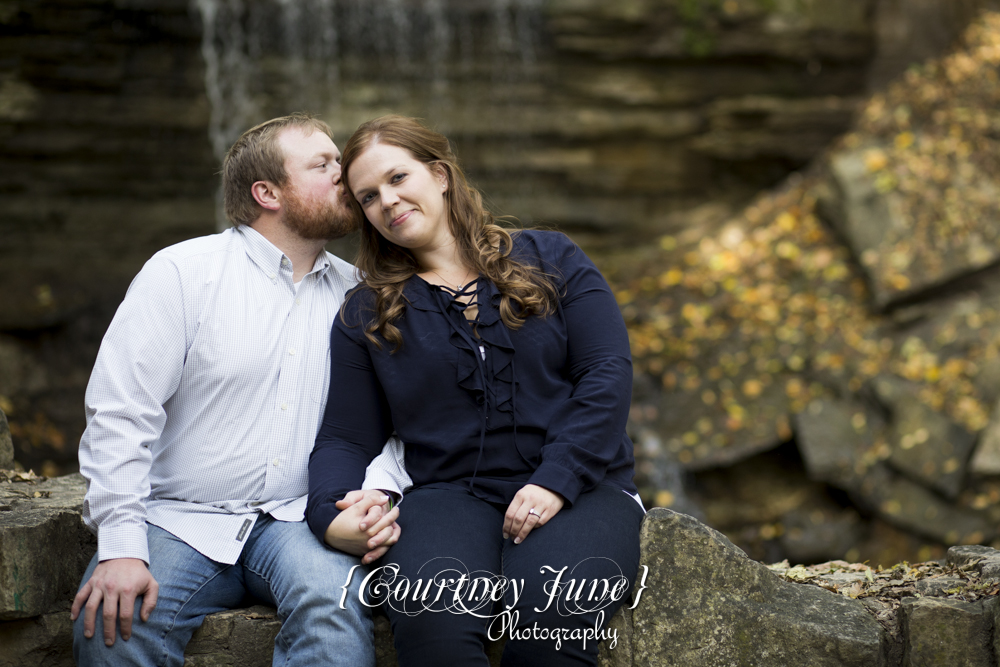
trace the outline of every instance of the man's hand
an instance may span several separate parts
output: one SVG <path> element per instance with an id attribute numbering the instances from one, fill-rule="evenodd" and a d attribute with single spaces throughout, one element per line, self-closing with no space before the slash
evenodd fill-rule
<path id="1" fill-rule="evenodd" d="M 89 639 L 93 637 L 97 610 L 103 600 L 103 611 L 104 641 L 107 646 L 114 645 L 116 634 L 116 617 L 119 622 L 122 639 L 127 641 L 131 635 L 135 598 L 142 594 L 143 600 L 139 615 L 143 622 L 147 621 L 156 604 L 158 593 L 158 585 L 142 559 L 120 558 L 100 562 L 91 577 L 74 598 L 71 611 L 71 619 L 75 621 L 85 606 L 84 627 L 84 636 Z"/>
<path id="2" fill-rule="evenodd" d="M 400 534 L 400 528 L 395 522 L 399 515 L 398 507 L 387 512 L 388 496 L 379 491 L 369 490 L 367 491 L 352 491 L 342 500 L 336 503 L 337 508 L 342 510 L 330 525 L 325 534 L 326 543 L 339 550 L 362 557 L 362 562 L 368 564 L 383 556 L 398 539 Z"/>
<path id="3" fill-rule="evenodd" d="M 506 511 L 503 529 L 503 538 L 514 537 L 514 543 L 518 544 L 526 538 L 533 528 L 544 525 L 561 510 L 565 502 L 562 496 L 541 486 L 531 484 L 527 484 L 518 491 Z"/>

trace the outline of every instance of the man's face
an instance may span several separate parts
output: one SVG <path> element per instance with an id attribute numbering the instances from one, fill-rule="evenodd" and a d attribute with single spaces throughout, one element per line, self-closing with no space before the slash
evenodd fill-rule
<path id="1" fill-rule="evenodd" d="M 302 238 L 312 240 L 330 240 L 342 237 L 357 228 L 357 221 L 343 196 L 343 187 L 341 183 L 340 152 L 329 137 L 323 133 L 309 128 L 291 127 L 284 130 L 278 137 L 278 144 L 285 157 L 285 167 L 289 181 L 281 188 L 282 198 L 282 221 L 292 231 Z"/>

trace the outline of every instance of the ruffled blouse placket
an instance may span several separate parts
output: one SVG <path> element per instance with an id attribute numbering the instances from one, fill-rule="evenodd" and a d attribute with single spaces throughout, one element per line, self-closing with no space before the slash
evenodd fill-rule
<path id="1" fill-rule="evenodd" d="M 517 387 L 514 346 L 509 331 L 500 318 L 499 309 L 501 296 L 495 285 L 489 280 L 478 278 L 459 290 L 451 290 L 419 280 L 425 295 L 432 300 L 449 325 L 449 342 L 460 351 L 456 366 L 456 383 L 474 398 L 481 416 L 479 451 L 473 474 L 469 482 L 470 490 L 474 490 L 476 477 L 482 459 L 487 432 L 509 427 L 513 430 L 513 443 L 521 459 L 534 470 L 540 461 L 525 456 L 517 446 L 516 401 Z M 466 317 L 465 310 L 474 302 L 479 309 L 473 320 Z M 472 299 L 467 304 L 459 299 L 471 295 Z"/>

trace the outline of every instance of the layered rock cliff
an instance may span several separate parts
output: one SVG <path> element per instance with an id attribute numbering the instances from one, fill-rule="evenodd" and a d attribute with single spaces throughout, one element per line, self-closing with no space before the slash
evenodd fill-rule
<path id="1" fill-rule="evenodd" d="M 848 127 L 869 89 L 946 46 L 980 3 L 974 0 L 801 0 L 645 0 L 611 3 L 588 0 L 428 0 L 424 2 L 165 0 L 1 0 L 0 10 L 0 152 L 7 209 L 0 223 L 0 409 L 8 413 L 18 461 L 49 473 L 72 469 L 83 423 L 82 394 L 101 336 L 131 277 L 151 254 L 165 245 L 217 229 L 216 173 L 221 152 L 242 129 L 267 117 L 306 107 L 333 123 L 340 141 L 363 119 L 389 111 L 421 115 L 453 138 L 470 174 L 499 210 L 529 223 L 564 228 L 599 258 L 622 291 L 640 374 L 633 432 L 662 464 L 646 470 L 647 500 L 685 503 L 676 462 L 688 469 L 741 460 L 809 429 L 792 417 L 846 383 L 835 397 L 852 397 L 873 382 L 873 373 L 827 382 L 825 373 L 856 363 L 830 340 L 864 341 L 864 369 L 887 368 L 896 352 L 884 351 L 849 253 L 817 219 L 819 191 L 796 181 L 740 213 L 748 200 L 807 164 Z M 873 236 L 865 196 L 872 147 L 864 136 L 832 166 L 830 220 L 861 231 L 848 245 L 871 274 L 876 314 L 993 258 L 969 236 L 935 266 L 913 263 L 899 270 L 897 242 Z M 967 489 L 950 459 L 967 455 L 971 435 L 922 474 L 927 438 L 893 458 L 895 466 L 951 503 Z M 735 316 L 750 338 L 727 339 L 715 320 L 729 280 L 754 267 L 772 275 L 750 278 L 756 292 Z M 844 527 L 829 544 L 852 544 L 863 521 L 842 506 L 821 503 L 787 524 L 810 537 L 813 515 Z M 966 428 L 982 428 L 991 397 L 985 392 L 939 426 L 947 432 L 955 418 Z M 643 247 L 625 263 L 645 268 L 641 278 L 616 269 L 616 247 Z M 666 341 L 667 320 L 690 323 L 697 333 L 677 329 L 685 348 Z M 924 390 L 907 386 L 884 393 L 894 407 Z M 727 389 L 701 377 L 718 366 L 734 387 Z M 887 165 L 895 158 L 896 138 L 879 136 Z M 789 299 L 792 315 L 764 307 L 775 296 Z M 752 526 L 785 526 L 770 509 Z M 967 385 L 955 380 L 947 400 L 956 405 Z M 906 346 L 906 360 L 926 359 L 924 347 Z M 770 251 L 787 263 L 808 256 L 809 267 L 788 269 Z M 941 367 L 942 378 L 963 377 L 954 364 Z M 918 191 L 917 170 L 898 182 Z M 694 293 L 659 300 L 681 285 Z M 753 243 L 748 255 L 723 253 Z M 816 275 L 831 285 L 814 294 Z M 864 422 L 878 426 L 886 407 Z M 731 487 L 722 473 L 708 484 Z M 942 207 L 970 204 L 944 197 Z M 706 331 L 718 344 L 701 345 Z M 725 227 L 734 216 L 749 223 Z M 764 472 L 784 463 L 760 463 Z"/>

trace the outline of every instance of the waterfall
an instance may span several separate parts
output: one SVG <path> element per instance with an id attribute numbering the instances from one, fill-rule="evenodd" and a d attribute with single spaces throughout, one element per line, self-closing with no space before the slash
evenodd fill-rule
<path id="1" fill-rule="evenodd" d="M 315 113 L 331 124 L 341 145 L 360 122 L 383 113 L 395 112 L 422 117 L 462 145 L 496 134 L 504 137 L 502 153 L 508 154 L 523 143 L 515 110 L 523 101 L 525 86 L 537 78 L 538 51 L 541 47 L 542 0 L 381 0 L 192 0 L 203 22 L 202 52 L 205 63 L 205 88 L 212 109 L 208 132 L 215 156 L 220 162 L 231 143 L 246 129 L 265 119 L 300 110 Z M 227 225 L 220 210 L 220 227 Z"/>

